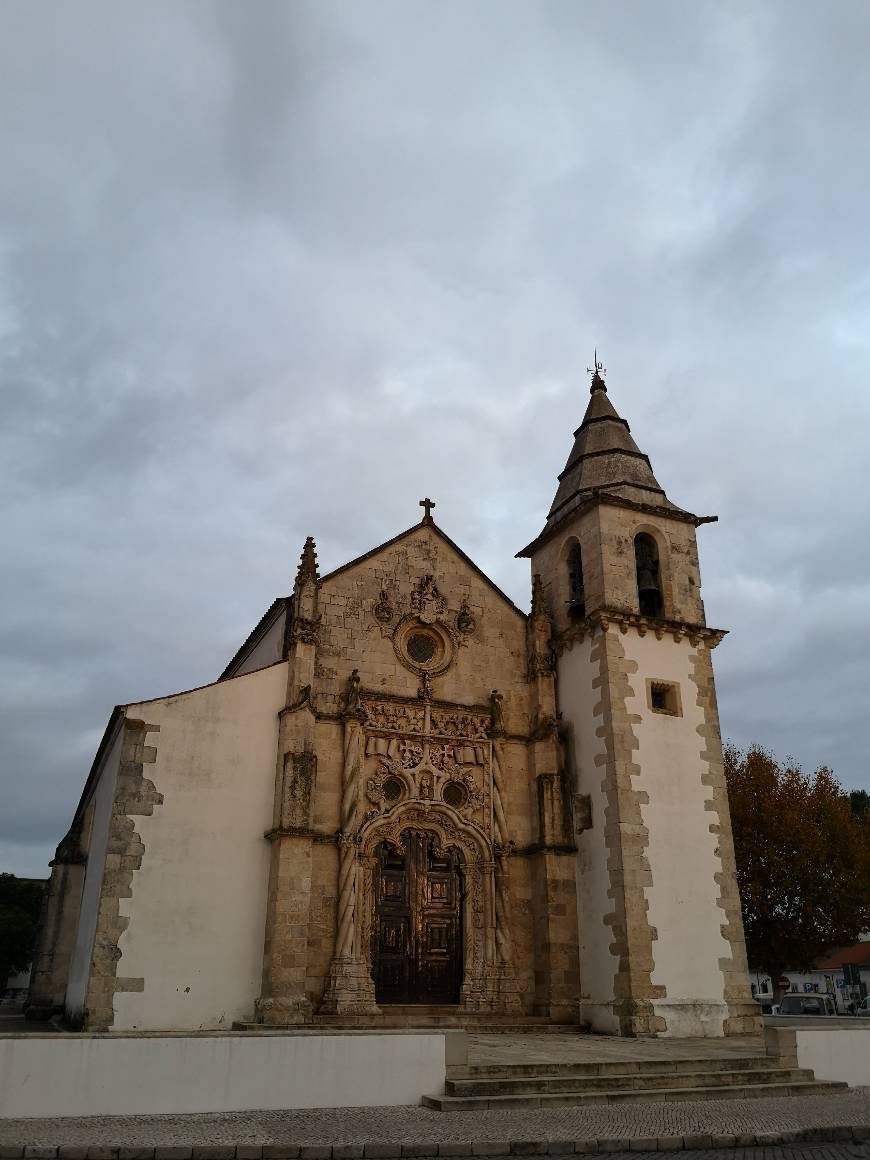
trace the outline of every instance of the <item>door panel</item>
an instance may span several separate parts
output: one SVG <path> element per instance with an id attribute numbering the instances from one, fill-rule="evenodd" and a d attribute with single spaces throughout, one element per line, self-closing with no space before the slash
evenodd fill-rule
<path id="1" fill-rule="evenodd" d="M 432 835 L 410 830 L 404 836 L 405 854 L 399 854 L 383 845 L 377 851 L 373 958 L 377 1001 L 383 1003 L 453 1004 L 458 1002 L 462 976 L 462 880 L 458 856 L 453 853 L 435 855 Z"/>

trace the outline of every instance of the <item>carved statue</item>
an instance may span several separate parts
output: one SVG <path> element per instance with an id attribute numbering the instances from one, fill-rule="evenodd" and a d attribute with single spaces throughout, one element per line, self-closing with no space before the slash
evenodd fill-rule
<path id="1" fill-rule="evenodd" d="M 432 575 L 426 575 L 420 581 L 411 595 L 411 606 L 423 623 L 431 623 L 445 613 L 447 602 L 438 589 Z"/>
<path id="2" fill-rule="evenodd" d="M 357 714 L 362 712 L 361 687 L 361 681 L 358 669 L 354 669 L 348 679 L 345 694 L 345 701 L 344 712 L 350 714 Z"/>
<path id="3" fill-rule="evenodd" d="M 467 600 L 463 599 L 460 610 L 457 616 L 456 623 L 457 630 L 464 635 L 469 635 L 475 632 L 476 624 L 476 620 L 472 613 Z"/>
<path id="4" fill-rule="evenodd" d="M 504 713 L 503 706 L 504 696 L 497 690 L 493 690 L 490 697 L 491 717 L 491 733 L 503 733 L 505 730 Z"/>

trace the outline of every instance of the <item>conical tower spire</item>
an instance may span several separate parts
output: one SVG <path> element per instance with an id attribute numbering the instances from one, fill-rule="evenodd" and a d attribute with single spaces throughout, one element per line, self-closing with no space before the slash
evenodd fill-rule
<path id="1" fill-rule="evenodd" d="M 591 373 L 590 398 L 581 425 L 574 433 L 574 444 L 559 479 L 559 485 L 548 515 L 544 532 L 588 500 L 602 493 L 637 504 L 674 508 L 653 473 L 649 459 L 640 449 L 631 435 L 628 422 L 619 415 L 609 398 L 602 364 L 597 360 L 597 353 Z"/>

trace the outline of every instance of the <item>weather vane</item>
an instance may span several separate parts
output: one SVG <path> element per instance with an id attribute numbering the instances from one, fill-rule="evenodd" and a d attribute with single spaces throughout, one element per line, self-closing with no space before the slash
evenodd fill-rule
<path id="1" fill-rule="evenodd" d="M 594 349 L 593 368 L 587 367 L 587 373 L 591 374 L 594 378 L 596 376 L 603 378 L 606 374 L 606 368 L 604 368 L 603 363 L 598 360 L 597 355 L 597 348 Z"/>

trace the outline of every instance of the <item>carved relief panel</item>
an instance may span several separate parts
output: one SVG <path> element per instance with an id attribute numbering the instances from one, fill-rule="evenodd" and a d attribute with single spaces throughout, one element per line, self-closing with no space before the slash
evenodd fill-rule
<path id="1" fill-rule="evenodd" d="M 491 718 L 488 711 L 388 699 L 366 699 L 362 702 L 364 737 L 364 790 L 369 808 L 365 820 L 384 814 L 403 801 L 442 802 L 466 819 L 477 824 L 487 835 L 491 834 L 492 784 L 491 743 L 488 734 Z"/>

